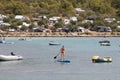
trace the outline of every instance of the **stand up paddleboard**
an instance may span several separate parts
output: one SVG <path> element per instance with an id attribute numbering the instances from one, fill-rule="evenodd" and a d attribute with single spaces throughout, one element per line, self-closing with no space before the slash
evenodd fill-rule
<path id="1" fill-rule="evenodd" d="M 70 60 L 65 60 L 67 59 L 64 60 L 58 59 L 57 62 L 66 63 L 70 63 Z"/>

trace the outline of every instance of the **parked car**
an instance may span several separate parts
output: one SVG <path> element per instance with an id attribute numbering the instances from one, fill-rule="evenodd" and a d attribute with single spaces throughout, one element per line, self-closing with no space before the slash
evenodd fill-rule
<path id="1" fill-rule="evenodd" d="M 34 28 L 33 31 L 36 32 L 43 32 L 43 29 L 41 28 Z"/>
<path id="2" fill-rule="evenodd" d="M 92 16 L 88 16 L 87 19 L 88 20 L 94 20 L 96 19 Z"/>
<path id="3" fill-rule="evenodd" d="M 104 26 L 97 26 L 96 31 L 99 32 L 111 32 L 112 31 L 110 27 Z"/>

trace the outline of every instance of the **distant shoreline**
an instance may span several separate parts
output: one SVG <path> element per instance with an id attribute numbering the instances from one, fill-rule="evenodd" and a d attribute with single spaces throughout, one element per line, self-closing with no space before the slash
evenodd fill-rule
<path id="1" fill-rule="evenodd" d="M 84 32 L 86 33 L 78 32 L 68 32 L 70 33 L 62 32 L 50 32 L 52 33 L 44 32 L 4 32 L 0 33 L 1 35 L 2 33 L 2 37 L 120 37 L 120 32 Z"/>

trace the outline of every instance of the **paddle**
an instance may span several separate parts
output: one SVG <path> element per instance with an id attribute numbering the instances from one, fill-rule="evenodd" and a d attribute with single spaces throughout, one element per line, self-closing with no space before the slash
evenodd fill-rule
<path id="1" fill-rule="evenodd" d="M 58 54 L 53 58 L 56 59 L 57 58 L 59 54 Z"/>

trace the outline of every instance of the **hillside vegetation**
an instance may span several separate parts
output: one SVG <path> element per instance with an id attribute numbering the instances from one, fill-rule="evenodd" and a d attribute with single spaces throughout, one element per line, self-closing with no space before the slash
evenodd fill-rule
<path id="1" fill-rule="evenodd" d="M 9 16 L 9 18 L 7 19 L 3 19 L 4 22 L 10 23 L 9 29 L 10 28 L 18 30 L 16 29 L 18 29 L 17 25 L 18 26 L 22 24 L 22 21 L 18 21 L 14 19 L 14 16 L 18 15 L 22 15 L 27 16 L 31 19 L 31 21 L 27 21 L 25 22 L 32 24 L 28 27 L 30 32 L 31 30 L 32 32 L 33 27 L 35 27 L 33 24 L 32 18 L 38 18 L 38 16 L 44 15 L 48 18 L 55 16 L 59 16 L 63 18 L 68 17 L 66 18 L 70 18 L 72 16 L 76 16 L 78 20 L 77 22 L 71 21 L 69 25 L 67 25 L 63 24 L 62 20 L 59 20 L 58 23 L 56 23 L 54 24 L 52 29 L 56 28 L 55 29 L 63 27 L 67 27 L 72 31 L 76 31 L 76 30 L 79 26 L 83 26 L 83 27 L 88 29 L 91 27 L 94 29 L 91 29 L 96 31 L 96 27 L 99 26 L 107 26 L 111 27 L 113 31 L 118 31 L 120 31 L 120 29 L 118 30 L 117 30 L 117 26 L 119 26 L 120 24 L 120 22 L 118 24 L 117 21 L 120 21 L 120 4 L 120 0 L 0 0 L 0 14 L 1 14 Z M 93 16 L 94 20 L 94 22 L 92 25 L 90 22 L 86 23 L 83 23 L 81 22 L 90 16 Z M 46 20 L 39 20 L 38 23 L 39 27 L 43 27 L 44 24 L 44 26 L 50 21 Z M 106 18 L 115 18 L 116 20 L 111 23 L 108 23 L 103 20 Z M 80 8 L 84 10 L 86 11 L 84 12 L 80 12 L 79 14 L 75 14 L 77 13 L 75 9 L 76 8 Z M 8 28 L 9 27 L 1 27 L 2 30 L 7 30 Z M 27 28 L 23 26 L 22 26 L 21 30 L 27 30 Z"/>
<path id="2" fill-rule="evenodd" d="M 119 18 L 120 16 L 120 0 L 0 0 L 0 14 L 17 15 L 19 14 L 23 15 L 27 15 L 33 17 L 34 15 L 34 17 L 39 15 L 42 14 L 49 16 L 53 16 L 54 15 L 59 16 L 63 15 L 61 16 L 68 16 L 68 17 L 72 15 L 75 15 L 75 10 L 76 9 L 73 9 L 78 7 L 83 9 L 86 10 L 86 14 L 83 14 L 85 15 L 81 17 L 86 17 L 86 15 L 91 15 L 91 14 L 96 16 L 107 17 L 112 17 Z"/>

